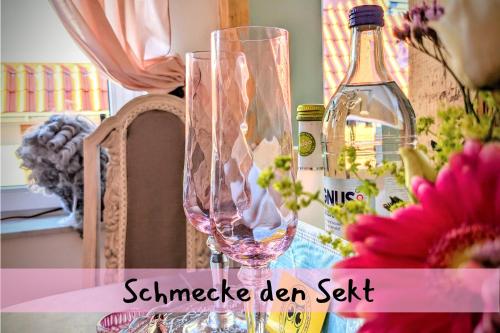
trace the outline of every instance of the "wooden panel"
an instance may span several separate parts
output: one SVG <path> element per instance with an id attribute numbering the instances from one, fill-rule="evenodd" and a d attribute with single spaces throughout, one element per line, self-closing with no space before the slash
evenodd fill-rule
<path id="1" fill-rule="evenodd" d="M 98 213 L 100 205 L 100 183 L 99 185 L 100 172 L 98 160 L 98 149 L 96 144 L 87 138 L 84 141 L 84 158 L 85 162 L 84 173 L 84 219 L 83 226 L 84 230 L 83 245 L 84 250 L 82 267 L 84 268 L 92 269 L 97 267 L 97 247 L 98 241 L 97 237 Z"/>
<path id="2" fill-rule="evenodd" d="M 445 72 L 442 66 L 437 61 L 418 51 L 410 48 L 409 66 L 410 64 L 409 75 L 409 97 L 417 116 L 434 116 L 439 107 L 445 104 L 452 104 L 461 105 L 463 101 L 460 90 L 451 76 Z"/>
<path id="3" fill-rule="evenodd" d="M 409 61 L 409 98 L 417 116 L 435 116 L 439 107 L 444 104 L 452 104 L 461 105 L 463 102 L 460 90 L 453 79 L 443 68 L 437 61 L 420 52 L 410 48 Z M 420 4 L 422 0 L 410 0 L 410 7 Z"/>
<path id="4" fill-rule="evenodd" d="M 187 253 L 186 263 L 187 261 L 187 268 L 208 268 L 211 252 L 206 244 L 208 236 L 198 231 L 189 223 L 187 223 L 187 229 L 186 231 L 187 235 L 186 239 Z"/>
<path id="5" fill-rule="evenodd" d="M 245 26 L 249 24 L 249 9 L 248 0 L 218 0 L 219 20 L 219 29 L 241 26 Z"/>

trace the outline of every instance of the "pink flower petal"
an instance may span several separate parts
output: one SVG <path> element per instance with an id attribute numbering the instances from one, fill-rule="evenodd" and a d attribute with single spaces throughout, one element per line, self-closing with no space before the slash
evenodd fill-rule
<path id="1" fill-rule="evenodd" d="M 482 145 L 479 141 L 475 140 L 469 140 L 465 142 L 462 154 L 475 159 L 482 149 Z"/>
<path id="2" fill-rule="evenodd" d="M 447 207 L 449 207 L 450 212 L 453 216 L 453 220 L 459 221 L 464 218 L 466 213 L 464 205 L 456 204 L 462 202 L 467 199 L 467 194 L 460 191 L 454 174 L 448 166 L 443 167 L 436 180 L 435 186 L 437 190 L 440 194 L 442 200 L 447 203 Z M 451 192 L 454 195 L 450 195 Z"/>
<path id="3" fill-rule="evenodd" d="M 434 184 L 423 184 L 418 187 L 418 193 L 416 194 L 420 202 L 427 217 L 435 221 L 439 221 L 437 225 L 441 226 L 441 230 L 452 228 L 456 224 L 458 224 L 453 215 L 450 211 L 453 207 L 449 207 L 446 204 L 446 199 L 441 195 L 434 186 Z"/>
<path id="4" fill-rule="evenodd" d="M 347 228 L 347 238 L 353 242 L 358 255 L 343 260 L 334 266 L 338 268 L 413 268 L 426 267 L 428 253 L 445 235 L 464 224 L 500 224 L 500 144 L 494 143 L 483 145 L 476 141 L 468 141 L 464 147 L 464 151 L 451 157 L 449 163 L 439 172 L 435 185 L 421 178 L 415 177 L 412 183 L 413 192 L 421 203 L 397 210 L 390 218 L 367 215 L 360 217 L 357 223 Z M 414 332 L 472 332 L 480 320 L 480 314 L 449 314 L 445 313 L 423 314 L 379 314 L 371 313 L 359 332 L 387 333 Z M 358 316 L 365 316 L 365 313 L 357 313 Z"/>
<path id="5" fill-rule="evenodd" d="M 425 242 L 415 241 L 409 241 L 404 239 L 398 238 L 376 237 L 367 237 L 364 242 L 364 246 L 371 251 L 380 255 L 387 255 L 401 258 L 402 257 L 413 260 L 424 262 L 426 261 L 428 246 Z"/>

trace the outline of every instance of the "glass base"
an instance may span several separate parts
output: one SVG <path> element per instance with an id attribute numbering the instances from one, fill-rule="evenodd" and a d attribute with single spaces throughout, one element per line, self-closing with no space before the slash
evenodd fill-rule
<path id="1" fill-rule="evenodd" d="M 246 320 L 239 317 L 232 312 L 226 313 L 216 313 L 212 312 L 210 313 L 202 314 L 202 315 L 190 322 L 184 325 L 182 333 L 220 333 L 224 332 L 237 333 L 242 333 L 247 332 Z"/>

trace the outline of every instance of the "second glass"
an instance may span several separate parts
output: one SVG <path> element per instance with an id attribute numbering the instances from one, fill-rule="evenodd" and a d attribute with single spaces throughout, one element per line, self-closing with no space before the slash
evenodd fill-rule
<path id="1" fill-rule="evenodd" d="M 269 27 L 238 27 L 216 31 L 211 33 L 213 110 L 212 200 L 212 228 L 217 244 L 224 253 L 244 266 L 239 275 L 241 281 L 252 288 L 252 294 L 256 295 L 266 279 L 266 266 L 289 248 L 294 236 L 297 224 L 297 215 L 286 207 L 284 200 L 272 186 L 265 189 L 258 185 L 259 174 L 273 164 L 278 156 L 292 155 L 292 137 L 289 74 L 288 32 L 284 29 Z M 265 331 L 267 308 L 258 302 L 258 297 L 254 297 L 255 305 L 247 305 L 247 328 L 250 333 Z M 293 168 L 282 175 L 293 181 Z"/>
<path id="2" fill-rule="evenodd" d="M 220 281 L 227 268 L 227 258 L 217 248 L 211 233 L 210 218 L 211 166 L 212 144 L 212 104 L 210 52 L 195 52 L 186 54 L 186 130 L 185 153 L 184 182 L 183 203 L 186 217 L 197 230 L 208 235 L 207 244 L 211 251 L 210 265 L 214 282 Z M 183 332 L 245 332 L 245 322 L 237 317 L 231 312 L 221 312 L 221 307 L 212 312 L 200 317 L 184 326 Z"/>
<path id="3" fill-rule="evenodd" d="M 294 236 L 297 223 L 297 215 L 288 209 L 278 192 L 272 188 L 264 189 L 256 183 L 260 173 L 273 164 L 276 158 L 282 156 L 292 156 L 292 137 L 289 74 L 288 33 L 283 29 L 268 27 L 239 27 L 212 32 L 213 127 L 212 185 L 212 219 L 214 236 L 221 250 L 228 256 L 245 266 L 255 268 L 263 267 L 283 253 L 289 246 Z M 292 168 L 286 176 L 293 180 L 294 176 Z"/>

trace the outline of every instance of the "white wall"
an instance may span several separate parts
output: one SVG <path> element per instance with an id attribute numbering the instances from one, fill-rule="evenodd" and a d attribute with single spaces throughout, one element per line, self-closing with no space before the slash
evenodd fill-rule
<path id="1" fill-rule="evenodd" d="M 210 49 L 210 32 L 218 28 L 218 13 L 217 0 L 170 0 L 170 12 L 172 31 L 172 51 L 179 54 L 184 60 L 186 52 L 193 51 L 201 51 Z"/>
<path id="2" fill-rule="evenodd" d="M 1 62 L 90 62 L 65 30 L 62 24 L 47 0 L 1 0 Z M 217 28 L 218 22 L 217 0 L 170 0 L 170 13 L 172 29 L 172 52 L 180 54 L 184 58 L 184 52 L 208 49 L 210 32 Z"/>
<path id="3" fill-rule="evenodd" d="M 83 242 L 76 230 L 65 229 L 53 231 L 21 233 L 17 235 L 2 235 L 1 240 L 1 268 L 81 268 L 83 249 Z"/>
<path id="4" fill-rule="evenodd" d="M 296 109 L 299 104 L 323 104 L 322 44 L 322 19 L 321 0 L 250 0 L 250 25 L 276 26 L 289 30 L 290 44 L 291 87 L 292 103 L 292 120 L 294 131 L 294 140 L 297 144 L 297 132 Z"/>
<path id="5" fill-rule="evenodd" d="M 51 7 L 47 0 L 1 0 L 1 29 L 1 52 L 2 62 L 88 62 L 88 60 L 64 29 L 57 16 Z"/>

